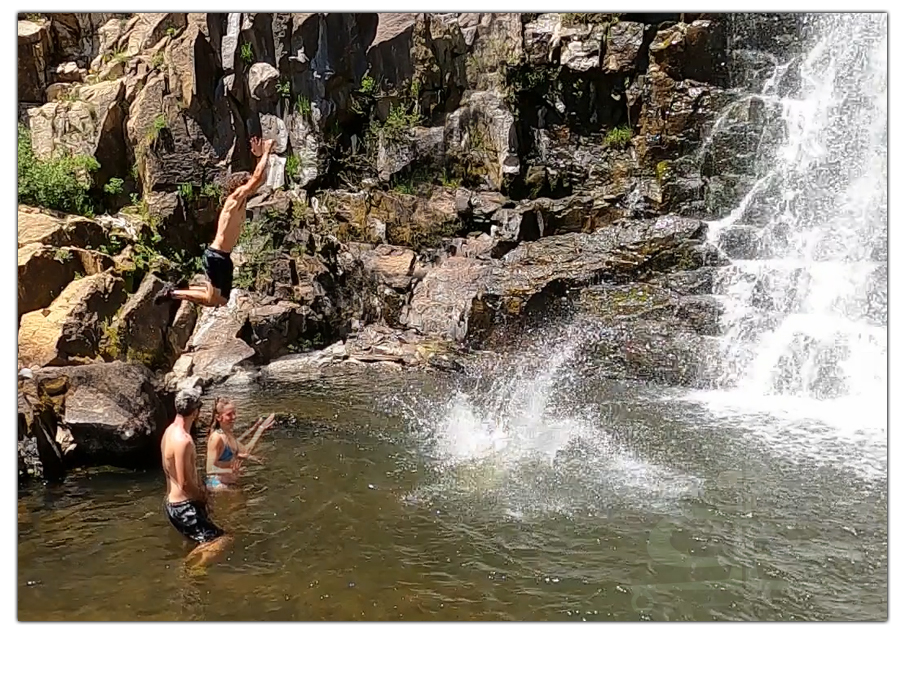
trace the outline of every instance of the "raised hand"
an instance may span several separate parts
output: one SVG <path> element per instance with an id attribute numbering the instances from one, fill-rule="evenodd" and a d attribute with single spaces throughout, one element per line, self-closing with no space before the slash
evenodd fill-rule
<path id="1" fill-rule="evenodd" d="M 264 151 L 270 152 L 274 144 L 274 140 L 262 140 L 258 137 L 253 137 L 250 141 L 250 146 L 252 154 L 257 157 L 261 157 Z"/>
<path id="2" fill-rule="evenodd" d="M 274 424 L 275 416 L 273 412 L 263 421 L 260 427 L 262 431 L 269 429 Z"/>

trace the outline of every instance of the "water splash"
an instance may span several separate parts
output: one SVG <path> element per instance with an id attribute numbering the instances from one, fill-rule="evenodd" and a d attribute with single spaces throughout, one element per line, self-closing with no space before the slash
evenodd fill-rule
<path id="1" fill-rule="evenodd" d="M 582 385 L 576 380 L 583 346 L 594 334 L 578 319 L 560 332 L 546 332 L 528 347 L 484 364 L 473 384 L 459 383 L 446 400 L 433 398 L 406 404 L 406 415 L 429 456 L 434 477 L 408 496 L 408 502 L 440 502 L 449 497 L 458 506 L 468 501 L 480 510 L 501 509 L 514 518 L 552 514 L 598 513 L 609 507 L 653 508 L 697 491 L 699 481 L 653 463 L 635 449 L 613 439 L 603 426 L 603 414 L 578 396 Z"/>
<path id="2" fill-rule="evenodd" d="M 772 127 L 782 134 L 775 157 L 757 162 L 758 181 L 735 210 L 709 228 L 712 242 L 719 243 L 738 226 L 756 233 L 750 253 L 720 271 L 716 284 L 725 306 L 721 361 L 726 364 L 719 383 L 723 392 L 700 394 L 718 409 L 762 411 L 784 417 L 813 419 L 845 434 L 859 434 L 883 442 L 887 418 L 886 250 L 887 110 L 887 14 L 826 14 L 814 16 L 812 45 L 799 63 L 796 89 L 773 103 L 770 94 L 780 87 L 767 82 L 762 99 L 779 114 Z M 785 69 L 775 68 L 775 75 L 782 76 Z"/>

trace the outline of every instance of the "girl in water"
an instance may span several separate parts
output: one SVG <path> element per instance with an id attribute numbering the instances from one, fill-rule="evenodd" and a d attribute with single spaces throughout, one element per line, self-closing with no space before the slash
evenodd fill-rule
<path id="1" fill-rule="evenodd" d="M 236 408 L 230 400 L 223 398 L 217 398 L 213 408 L 213 417 L 207 443 L 207 469 L 206 486 L 211 489 L 219 489 L 237 482 L 244 461 L 263 462 L 257 457 L 251 454 L 264 431 L 271 427 L 274 422 L 274 413 L 265 418 L 260 417 L 239 439 L 234 436 L 234 424 L 236 417 Z M 255 431 L 252 437 L 245 445 L 243 441 Z"/>

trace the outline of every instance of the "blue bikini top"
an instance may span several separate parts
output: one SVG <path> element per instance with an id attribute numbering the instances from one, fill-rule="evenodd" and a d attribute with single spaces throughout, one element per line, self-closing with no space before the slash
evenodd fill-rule
<path id="1" fill-rule="evenodd" d="M 234 459 L 234 454 L 231 448 L 226 441 L 224 448 L 219 458 L 219 462 L 229 462 Z M 217 432 L 224 434 L 221 428 L 216 428 Z"/>

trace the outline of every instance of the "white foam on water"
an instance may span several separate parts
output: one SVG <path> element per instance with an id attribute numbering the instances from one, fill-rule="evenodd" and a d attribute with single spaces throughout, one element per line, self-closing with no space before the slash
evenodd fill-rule
<path id="1" fill-rule="evenodd" d="M 430 454 L 434 478 L 408 495 L 407 501 L 420 503 L 449 498 L 459 503 L 474 499 L 480 507 L 491 506 L 516 519 L 551 514 L 572 515 L 578 512 L 598 512 L 609 507 L 655 508 L 670 505 L 672 500 L 696 493 L 701 481 L 648 461 L 627 447 L 617 446 L 588 410 L 580 410 L 560 399 L 559 389 L 575 366 L 573 359 L 590 332 L 574 324 L 554 343 L 543 343 L 518 355 L 513 363 L 484 371 L 475 392 L 456 391 L 446 403 L 431 401 L 409 414 Z"/>

